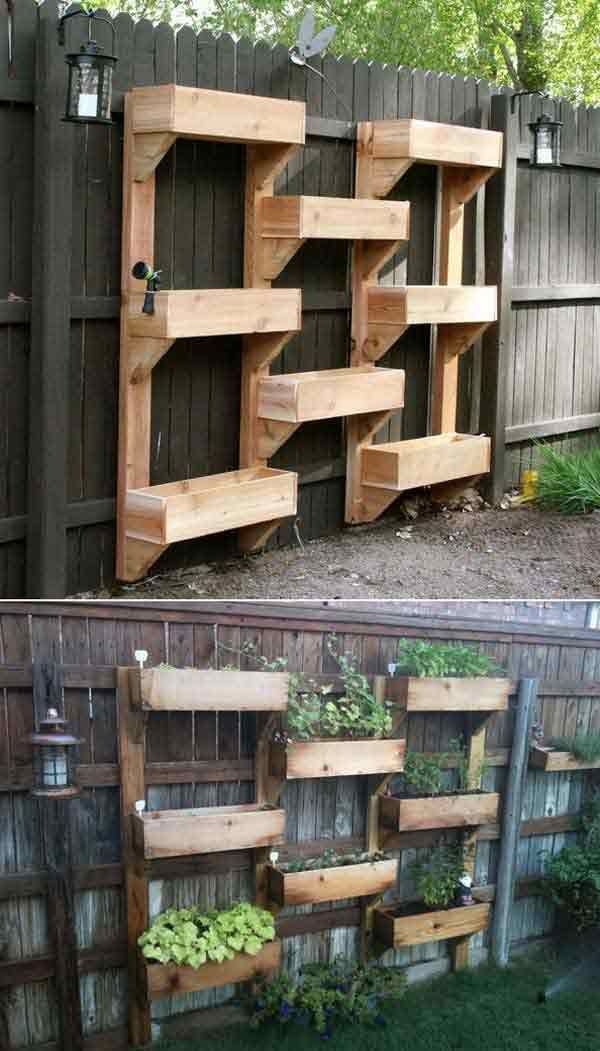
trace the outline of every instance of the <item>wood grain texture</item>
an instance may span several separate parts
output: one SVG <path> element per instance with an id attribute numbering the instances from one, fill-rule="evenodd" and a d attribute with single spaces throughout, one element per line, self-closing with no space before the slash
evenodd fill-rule
<path id="1" fill-rule="evenodd" d="M 384 443 L 364 449 L 362 456 L 362 481 L 364 486 L 400 491 L 481 474 L 489 469 L 490 455 L 490 439 L 484 436 L 446 434 L 394 443 Z"/>
<path id="2" fill-rule="evenodd" d="M 499 793 L 483 793 L 479 794 L 461 794 L 431 798 L 425 797 L 401 799 L 389 796 L 382 796 L 380 800 L 380 815 L 382 823 L 386 826 L 404 832 L 426 829 L 459 828 L 498 822 L 500 799 Z"/>
<path id="3" fill-rule="evenodd" d="M 386 693 L 388 700 L 400 703 L 409 712 L 448 712 L 507 711 L 509 698 L 514 689 L 514 684 L 507 678 L 478 677 L 474 678 L 438 678 L 397 676 L 387 680 Z"/>
<path id="4" fill-rule="evenodd" d="M 146 964 L 149 997 L 153 1000 L 245 982 L 270 973 L 278 969 L 281 963 L 281 942 L 276 940 L 266 945 L 254 956 L 239 954 L 232 959 L 221 963 L 207 963 L 196 969 L 189 967 L 178 967 L 174 965 Z"/>
<path id="5" fill-rule="evenodd" d="M 268 874 L 268 890 L 270 899 L 281 906 L 289 906 L 341 900 L 377 894 L 378 895 L 395 886 L 397 876 L 398 860 L 381 861 L 324 868 L 312 871 L 296 872 L 284 872 L 270 864 L 267 868 Z"/>
<path id="6" fill-rule="evenodd" d="M 131 669 L 129 673 L 132 704 L 148 710 L 163 711 L 286 711 L 288 700 L 289 675 L 285 673 L 263 672 L 202 670 L 195 668 L 146 668 L 142 670 Z"/>
<path id="7" fill-rule="evenodd" d="M 407 240 L 409 235 L 409 204 L 405 202 L 379 201 L 364 199 L 353 199 L 301 196 L 296 197 L 274 196 L 262 200 L 262 238 L 314 238 L 379 240 L 388 238 L 393 241 Z"/>
<path id="8" fill-rule="evenodd" d="M 281 844 L 284 840 L 285 824 L 285 811 L 281 809 L 262 809 L 254 803 L 237 805 L 149 812 L 133 816 L 133 835 L 137 853 L 146 859 L 163 858 L 244 849 Z"/>
<path id="9" fill-rule="evenodd" d="M 577 758 L 570 752 L 562 751 L 548 747 L 536 746 L 530 750 L 529 765 L 535 768 L 554 773 L 564 771 L 591 770 L 600 769 L 600 760 L 592 761 L 581 760 Z"/>
<path id="10" fill-rule="evenodd" d="M 258 415 L 264 418 L 297 423 L 379 411 L 402 407 L 404 400 L 404 371 L 399 369 L 384 369 L 366 365 L 350 368 L 288 374 L 261 379 L 258 385 Z"/>
<path id="11" fill-rule="evenodd" d="M 375 773 L 402 772 L 406 745 L 405 740 L 346 740 L 330 739 L 321 741 L 299 742 L 288 742 L 286 746 L 273 743 L 271 747 L 271 770 L 290 780 L 309 778 L 348 776 Z"/>
<path id="12" fill-rule="evenodd" d="M 369 327 L 392 325 L 459 323 L 468 322 L 490 322 L 496 320 L 497 294 L 494 286 L 467 286 L 449 285 L 425 286 L 413 285 L 403 287 L 371 286 L 368 293 L 368 311 Z"/>
<path id="13" fill-rule="evenodd" d="M 415 915 L 397 916 L 391 908 L 385 907 L 376 908 L 374 912 L 374 935 L 385 946 L 396 949 L 408 946 L 462 937 L 485 930 L 489 923 L 491 908 L 490 904 L 484 903 L 470 906 L 421 913 Z"/>
<path id="14" fill-rule="evenodd" d="M 134 293 L 129 296 L 128 328 L 131 335 L 139 338 L 162 339 L 270 332 L 299 329 L 301 325 L 301 292 L 296 289 L 216 289 L 218 290 L 170 291 L 158 292 L 155 296 L 155 312 L 151 315 L 142 313 L 143 294 Z"/>

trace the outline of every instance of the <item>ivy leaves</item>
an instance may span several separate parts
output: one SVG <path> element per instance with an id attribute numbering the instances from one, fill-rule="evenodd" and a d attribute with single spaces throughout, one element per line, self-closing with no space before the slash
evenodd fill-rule
<path id="1" fill-rule="evenodd" d="M 205 912 L 198 907 L 177 910 L 169 909 L 156 920 L 150 929 L 141 936 L 138 942 L 145 957 L 152 962 L 186 965 L 196 968 L 209 961 L 223 962 L 242 952 L 253 956 L 257 955 L 265 943 L 274 939 L 275 931 L 273 915 L 265 910 L 247 903 L 240 903 L 224 911 Z"/>

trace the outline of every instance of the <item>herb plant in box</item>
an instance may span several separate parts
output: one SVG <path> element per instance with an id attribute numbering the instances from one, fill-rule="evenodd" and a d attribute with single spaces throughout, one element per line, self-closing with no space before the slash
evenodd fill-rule
<path id="1" fill-rule="evenodd" d="M 339 855 L 334 849 L 328 849 L 315 858 L 292 857 L 280 862 L 278 852 L 271 852 L 267 875 L 270 900 L 282 906 L 296 905 L 382 894 L 396 884 L 398 864 L 397 859 L 386 859 L 382 852 L 371 853 L 358 851 Z"/>
<path id="2" fill-rule="evenodd" d="M 502 676 L 502 672 L 490 657 L 472 647 L 435 642 L 403 639 L 399 644 L 397 662 L 390 667 L 394 678 L 391 695 L 410 712 L 456 711 L 469 712 L 507 710 L 511 682 Z"/>
<path id="3" fill-rule="evenodd" d="M 584 806 L 581 823 L 579 842 L 562 848 L 556 855 L 545 857 L 545 881 L 541 884 L 544 892 L 558 909 L 565 924 L 581 932 L 600 926 L 600 795 L 597 795 Z"/>

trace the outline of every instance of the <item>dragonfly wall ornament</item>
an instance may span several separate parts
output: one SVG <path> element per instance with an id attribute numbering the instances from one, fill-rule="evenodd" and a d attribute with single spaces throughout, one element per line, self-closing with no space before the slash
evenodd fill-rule
<path id="1" fill-rule="evenodd" d="M 310 70 L 322 79 L 339 103 L 352 119 L 351 111 L 344 101 L 340 98 L 328 78 L 319 70 L 308 62 L 309 58 L 322 54 L 334 38 L 336 31 L 336 26 L 328 26 L 315 34 L 315 15 L 313 10 L 309 8 L 305 13 L 300 24 L 296 42 L 289 50 L 290 59 L 296 65 Z"/>

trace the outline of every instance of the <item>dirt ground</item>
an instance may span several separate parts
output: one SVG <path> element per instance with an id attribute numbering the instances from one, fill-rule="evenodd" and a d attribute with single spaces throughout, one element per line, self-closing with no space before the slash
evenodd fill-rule
<path id="1" fill-rule="evenodd" d="M 569 517 L 526 508 L 506 510 L 495 509 L 444 511 L 424 514 L 413 521 L 389 516 L 371 525 L 347 529 L 335 535 L 290 548 L 213 564 L 205 564 L 151 577 L 148 581 L 112 592 L 112 597 L 155 599 L 175 598 L 254 599 L 344 598 L 365 599 L 392 598 L 521 598 L 534 599 L 597 598 L 600 594 L 600 513 Z M 93 597 L 109 597 L 107 593 L 95 593 Z"/>

